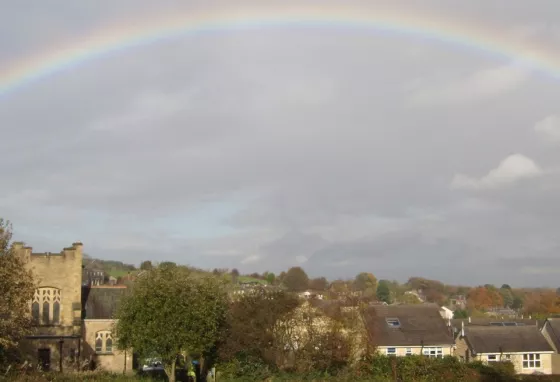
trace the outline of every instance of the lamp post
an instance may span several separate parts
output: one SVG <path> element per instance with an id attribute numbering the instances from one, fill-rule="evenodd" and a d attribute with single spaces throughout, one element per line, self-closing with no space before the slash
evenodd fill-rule
<path id="1" fill-rule="evenodd" d="M 62 374 L 63 370 L 63 346 L 64 340 L 62 336 L 59 341 L 59 370 Z"/>

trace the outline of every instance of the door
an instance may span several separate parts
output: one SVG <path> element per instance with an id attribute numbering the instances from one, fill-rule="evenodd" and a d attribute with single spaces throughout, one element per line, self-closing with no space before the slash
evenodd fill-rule
<path id="1" fill-rule="evenodd" d="M 38 363 L 42 370 L 45 371 L 49 371 L 50 369 L 51 357 L 51 351 L 48 347 L 43 349 L 39 349 L 38 352 Z"/>

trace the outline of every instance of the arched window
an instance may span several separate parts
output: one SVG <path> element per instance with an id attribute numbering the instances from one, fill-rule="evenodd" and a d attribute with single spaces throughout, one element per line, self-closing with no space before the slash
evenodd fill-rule
<path id="1" fill-rule="evenodd" d="M 53 324 L 57 325 L 60 324 L 60 303 L 59 301 L 55 301 L 53 305 L 53 318 L 52 320 Z"/>
<path id="2" fill-rule="evenodd" d="M 48 325 L 53 324 L 57 325 L 60 324 L 61 308 L 61 293 L 60 289 L 47 287 L 42 287 L 35 290 L 34 296 L 32 301 L 31 310 L 32 317 L 37 324 Z"/>
<path id="3" fill-rule="evenodd" d="M 46 302 L 43 302 L 42 311 L 42 323 L 44 324 L 48 324 L 50 321 L 50 306 L 48 301 L 44 301 Z"/>
<path id="4" fill-rule="evenodd" d="M 40 319 L 40 307 L 38 302 L 36 301 L 35 300 L 32 304 L 32 318 L 35 324 L 38 324 Z"/>
<path id="5" fill-rule="evenodd" d="M 95 346 L 95 351 L 99 353 L 112 353 L 113 349 L 113 342 L 112 333 L 109 331 L 100 331 L 96 333 Z"/>

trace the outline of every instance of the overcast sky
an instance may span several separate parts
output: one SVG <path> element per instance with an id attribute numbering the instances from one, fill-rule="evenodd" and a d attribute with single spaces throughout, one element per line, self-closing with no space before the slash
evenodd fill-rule
<path id="1" fill-rule="evenodd" d="M 459 284 L 508 283 L 517 286 L 560 286 L 560 79 L 500 55 L 417 36 L 323 25 L 310 28 L 280 27 L 199 34 L 139 46 L 89 60 L 0 96 L 0 216 L 13 222 L 16 239 L 25 241 L 38 252 L 57 252 L 74 241 L 83 241 L 86 254 L 138 264 L 143 260 L 168 260 L 205 268 L 236 267 L 243 272 L 279 271 L 301 264 L 312 276 L 349 277 L 366 270 L 381 278 L 404 280 L 411 276 L 423 276 Z M 26 58 L 87 36 L 110 25 L 173 15 L 209 6 L 209 2 L 124 0 L 115 1 L 6 1 L 0 14 L 0 71 Z M 418 12 L 501 33 L 528 47 L 537 44 L 560 54 L 560 3 L 556 1 L 473 0 L 461 3 L 437 0 L 417 2 L 357 2 L 368 11 L 389 4 L 400 12 Z"/>

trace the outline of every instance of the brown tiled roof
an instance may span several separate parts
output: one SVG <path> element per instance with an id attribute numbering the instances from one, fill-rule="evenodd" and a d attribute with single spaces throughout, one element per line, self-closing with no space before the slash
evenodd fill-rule
<path id="1" fill-rule="evenodd" d="M 544 327 L 544 328 L 547 332 L 549 335 L 555 346 L 557 351 L 560 351 L 560 318 L 549 318 L 546 323 Z"/>
<path id="2" fill-rule="evenodd" d="M 383 306 L 385 305 L 372 306 L 367 309 L 364 314 L 364 320 L 370 341 L 375 346 L 420 346 L 443 345 L 450 345 L 454 344 L 454 340 L 450 327 L 448 327 L 439 312 L 439 308 L 435 305 L 429 304 L 417 304 L 411 305 Z M 397 327 L 392 327 L 387 323 L 387 319 L 398 319 L 400 325 Z"/>
<path id="3" fill-rule="evenodd" d="M 537 327 L 535 326 L 467 326 L 465 329 L 465 337 L 470 349 L 475 353 L 539 352 L 544 352 L 553 350 Z"/>

